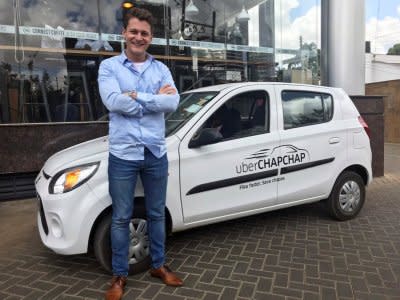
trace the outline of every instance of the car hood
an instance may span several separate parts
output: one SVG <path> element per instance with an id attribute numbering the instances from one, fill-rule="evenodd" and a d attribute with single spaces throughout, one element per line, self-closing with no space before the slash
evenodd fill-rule
<path id="1" fill-rule="evenodd" d="M 43 170 L 47 175 L 54 176 L 58 172 L 62 170 L 84 164 L 96 162 L 103 160 L 108 158 L 109 143 L 108 142 L 108 136 L 104 136 L 99 138 L 82 143 L 68 148 L 56 153 L 49 158 L 44 165 Z M 176 145 L 179 140 L 176 136 L 169 136 L 166 140 L 166 144 L 168 151 Z"/>
<path id="2" fill-rule="evenodd" d="M 108 136 L 104 136 L 99 138 L 82 143 L 76 145 L 65 149 L 56 153 L 49 158 L 44 165 L 43 170 L 48 175 L 52 176 L 60 170 L 65 169 L 79 165 L 94 162 L 99 161 L 107 157 L 108 153 Z"/>

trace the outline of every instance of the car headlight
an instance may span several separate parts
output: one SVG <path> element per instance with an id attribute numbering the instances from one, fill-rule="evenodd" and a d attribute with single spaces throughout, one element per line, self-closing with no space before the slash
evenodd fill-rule
<path id="1" fill-rule="evenodd" d="M 54 176 L 50 183 L 49 188 L 49 194 L 60 194 L 68 192 L 78 187 L 90 179 L 96 172 L 99 166 L 99 162 L 87 164 L 66 169 L 59 172 Z"/>

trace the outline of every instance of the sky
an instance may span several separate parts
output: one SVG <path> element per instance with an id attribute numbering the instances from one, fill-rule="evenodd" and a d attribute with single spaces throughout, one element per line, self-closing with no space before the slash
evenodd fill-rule
<path id="1" fill-rule="evenodd" d="M 377 54 L 386 54 L 389 48 L 395 44 L 400 42 L 400 0 L 366 0 L 366 40 L 371 41 L 371 52 Z"/>

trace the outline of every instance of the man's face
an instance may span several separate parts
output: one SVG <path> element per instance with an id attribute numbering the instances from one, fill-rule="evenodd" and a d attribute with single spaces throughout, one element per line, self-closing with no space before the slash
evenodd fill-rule
<path id="1" fill-rule="evenodd" d="M 146 21 L 141 21 L 136 18 L 131 18 L 126 28 L 122 33 L 126 41 L 126 48 L 127 56 L 133 58 L 144 58 L 146 51 L 151 43 L 152 39 L 152 35 L 151 28 L 150 24 Z"/>

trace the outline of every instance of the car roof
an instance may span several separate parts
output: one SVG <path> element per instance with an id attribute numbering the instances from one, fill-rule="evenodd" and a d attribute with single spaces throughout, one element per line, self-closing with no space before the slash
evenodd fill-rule
<path id="1" fill-rule="evenodd" d="M 286 85 L 292 86 L 297 88 L 306 87 L 317 88 L 315 87 L 322 88 L 320 87 L 325 88 L 328 90 L 335 90 L 339 88 L 336 88 L 317 85 L 303 84 L 294 83 L 278 82 L 240 82 L 236 83 L 230 83 L 215 85 L 213 85 L 205 87 L 198 88 L 186 91 L 182 94 L 186 93 L 197 92 L 208 92 L 213 91 L 218 92 L 232 90 L 242 87 L 252 85 L 268 84 L 269 85 L 283 85 L 288 86 Z"/>

